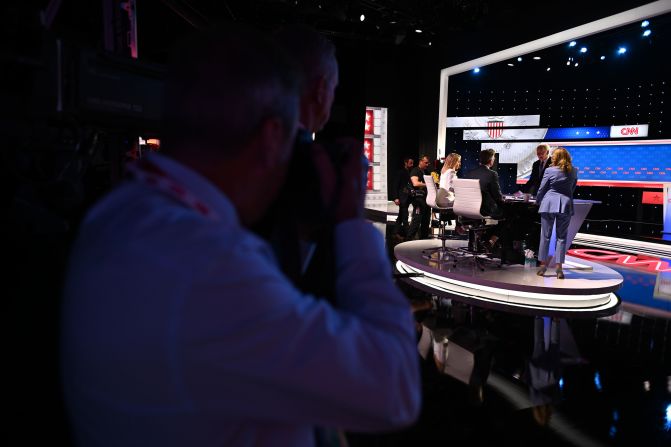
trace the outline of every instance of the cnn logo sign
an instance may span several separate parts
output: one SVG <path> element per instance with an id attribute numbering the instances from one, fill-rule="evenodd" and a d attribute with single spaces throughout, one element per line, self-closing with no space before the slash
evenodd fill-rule
<path id="1" fill-rule="evenodd" d="M 610 138 L 620 138 L 643 137 L 648 137 L 648 125 L 646 124 L 644 125 L 633 125 L 615 126 L 611 126 L 610 131 Z"/>

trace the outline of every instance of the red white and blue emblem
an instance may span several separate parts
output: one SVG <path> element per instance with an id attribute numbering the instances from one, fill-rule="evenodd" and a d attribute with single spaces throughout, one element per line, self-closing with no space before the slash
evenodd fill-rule
<path id="1" fill-rule="evenodd" d="M 495 139 L 500 138 L 502 134 L 504 125 L 504 119 L 497 119 L 496 117 L 492 117 L 487 120 L 487 132 L 491 139 Z"/>

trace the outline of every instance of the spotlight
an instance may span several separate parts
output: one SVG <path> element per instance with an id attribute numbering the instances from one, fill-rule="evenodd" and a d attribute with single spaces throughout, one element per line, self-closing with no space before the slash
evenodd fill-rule
<path id="1" fill-rule="evenodd" d="M 550 71 L 551 69 L 551 67 L 547 67 L 546 71 Z"/>
<path id="2" fill-rule="evenodd" d="M 362 14 L 360 16 L 360 20 L 362 23 L 365 19 L 365 16 L 366 15 Z"/>
<path id="3" fill-rule="evenodd" d="M 643 36 L 646 37 L 647 37 L 651 34 L 651 30 L 649 29 L 647 31 L 646 29 L 643 33 Z"/>
<path id="4" fill-rule="evenodd" d="M 618 54 L 625 54 L 627 52 L 627 48 L 625 47 L 619 47 L 618 52 Z"/>
<path id="5" fill-rule="evenodd" d="M 600 60 L 605 60 L 606 57 L 603 55 L 601 57 L 600 55 Z"/>
<path id="6" fill-rule="evenodd" d="M 477 74 L 478 73 L 480 72 L 480 68 L 478 67 L 477 67 L 473 69 L 473 72 Z"/>
<path id="7" fill-rule="evenodd" d="M 420 29 L 416 29 L 415 32 L 418 33 L 422 33 L 422 30 Z"/>
<path id="8" fill-rule="evenodd" d="M 539 60 L 542 58 L 538 56 L 534 56 L 533 59 L 535 60 Z"/>
<path id="9" fill-rule="evenodd" d="M 579 63 L 577 62 L 573 65 L 576 67 L 578 67 Z"/>
<path id="10" fill-rule="evenodd" d="M 428 44 L 430 47 L 432 44 L 432 43 L 430 40 Z"/>
<path id="11" fill-rule="evenodd" d="M 571 63 L 569 59 L 566 63 L 567 66 L 570 65 L 570 64 Z"/>
<path id="12" fill-rule="evenodd" d="M 569 44 L 569 47 L 573 47 L 577 44 L 576 43 L 575 41 L 571 41 Z"/>
<path id="13" fill-rule="evenodd" d="M 515 66 L 514 65 L 513 63 L 508 63 L 507 65 L 511 67 Z"/>
<path id="14" fill-rule="evenodd" d="M 648 20 L 644 20 L 641 24 L 641 27 L 645 28 L 646 27 L 649 25 L 649 21 Z"/>
<path id="15" fill-rule="evenodd" d="M 580 50 L 580 53 L 585 53 L 587 52 L 587 48 L 586 47 L 582 47 Z"/>
<path id="16" fill-rule="evenodd" d="M 523 61 L 522 60 L 522 57 L 518 57 L 517 60 L 519 62 Z"/>

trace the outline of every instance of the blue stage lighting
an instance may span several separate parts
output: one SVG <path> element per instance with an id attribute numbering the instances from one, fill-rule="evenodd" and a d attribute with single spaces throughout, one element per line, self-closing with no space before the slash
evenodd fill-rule
<path id="1" fill-rule="evenodd" d="M 627 52 L 627 48 L 625 47 L 620 47 L 618 50 L 618 54 L 623 54 Z"/>
<path id="2" fill-rule="evenodd" d="M 569 47 L 573 47 L 577 44 L 576 43 L 575 41 L 571 41 L 569 44 Z"/>
<path id="3" fill-rule="evenodd" d="M 671 429 L 671 404 L 666 405 L 665 414 L 665 424 L 664 426 L 665 430 L 670 431 Z"/>
<path id="4" fill-rule="evenodd" d="M 594 379 L 594 383 L 597 390 L 600 391 L 602 390 L 602 386 L 599 372 L 595 372 Z"/>
<path id="5" fill-rule="evenodd" d="M 649 25 L 649 21 L 648 20 L 644 20 L 641 24 L 641 27 L 647 27 Z"/>
<path id="6" fill-rule="evenodd" d="M 585 53 L 587 52 L 587 48 L 586 47 L 582 47 L 580 50 L 580 53 Z"/>
<path id="7" fill-rule="evenodd" d="M 643 33 L 643 36 L 646 37 L 647 37 L 651 34 L 651 30 L 649 29 L 647 31 L 646 29 Z"/>
<path id="8" fill-rule="evenodd" d="M 473 72 L 477 74 L 478 73 L 480 72 L 480 68 L 477 67 L 473 69 Z"/>

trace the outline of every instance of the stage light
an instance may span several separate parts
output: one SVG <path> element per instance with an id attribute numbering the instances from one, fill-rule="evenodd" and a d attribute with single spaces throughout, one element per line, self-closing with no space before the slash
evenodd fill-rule
<path id="1" fill-rule="evenodd" d="M 569 59 L 566 63 L 567 66 L 570 65 L 570 64 L 571 63 Z"/>
<path id="2" fill-rule="evenodd" d="M 478 73 L 480 72 L 480 68 L 478 67 L 477 67 L 473 69 L 473 72 L 477 74 Z"/>
<path id="3" fill-rule="evenodd" d="M 573 65 L 576 67 L 578 67 L 579 63 L 577 62 Z"/>
<path id="4" fill-rule="evenodd" d="M 365 19 L 365 16 L 366 15 L 362 14 L 360 16 L 360 20 L 362 23 Z"/>
<path id="5" fill-rule="evenodd" d="M 513 63 L 508 63 L 507 65 L 511 67 L 515 66 L 514 65 Z"/>
<path id="6" fill-rule="evenodd" d="M 665 414 L 665 422 L 664 427 L 667 431 L 671 430 L 671 404 L 666 405 Z"/>
<path id="7" fill-rule="evenodd" d="M 431 40 L 428 44 L 430 47 L 432 44 Z"/>
<path id="8" fill-rule="evenodd" d="M 560 377 L 558 384 L 561 391 L 562 389 L 563 391 L 564 386 L 564 382 L 565 384 L 563 377 Z"/>
<path id="9" fill-rule="evenodd" d="M 535 60 L 539 60 L 542 58 L 538 56 L 534 56 L 533 59 Z"/>
<path id="10" fill-rule="evenodd" d="M 600 60 L 605 60 L 606 57 L 603 55 L 601 57 L 600 55 Z"/>
<path id="11" fill-rule="evenodd" d="M 651 30 L 649 29 L 647 31 L 646 29 L 643 33 L 643 36 L 646 37 L 647 37 L 651 34 Z"/>
<path id="12" fill-rule="evenodd" d="M 576 43 L 575 41 L 571 41 L 569 44 L 569 47 L 573 47 L 577 44 Z"/>
<path id="13" fill-rule="evenodd" d="M 625 47 L 620 47 L 618 50 L 618 54 L 625 54 L 627 52 L 627 48 Z"/>
<path id="14" fill-rule="evenodd" d="M 648 26 L 649 25 L 649 21 L 648 20 L 644 20 L 641 24 L 641 27 L 645 27 L 644 28 Z"/>
<path id="15" fill-rule="evenodd" d="M 547 67 L 546 71 L 550 71 L 551 69 L 551 67 Z"/>
<path id="16" fill-rule="evenodd" d="M 598 391 L 602 391 L 602 386 L 599 372 L 597 371 L 594 376 L 594 383 L 597 390 Z"/>
<path id="17" fill-rule="evenodd" d="M 586 47 L 582 47 L 580 50 L 580 53 L 585 53 L 587 52 L 587 48 Z"/>
<path id="18" fill-rule="evenodd" d="M 518 57 L 517 60 L 519 62 L 523 61 L 522 60 L 522 57 Z"/>
<path id="19" fill-rule="evenodd" d="M 422 30 L 420 29 L 416 29 L 415 32 L 418 33 L 422 33 Z"/>

